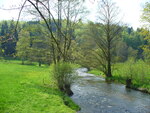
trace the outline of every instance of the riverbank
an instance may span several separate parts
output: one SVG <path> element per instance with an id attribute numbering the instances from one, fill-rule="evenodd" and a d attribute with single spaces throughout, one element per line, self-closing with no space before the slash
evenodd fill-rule
<path id="1" fill-rule="evenodd" d="M 136 79 L 135 81 L 134 79 L 130 87 L 126 87 L 129 88 L 139 91 L 150 94 L 150 91 L 149 84 L 145 84 L 137 83 Z M 125 85 L 126 85 L 126 78 L 120 77 L 118 77 L 114 75 L 114 77 L 108 78 L 106 79 L 109 81 L 117 83 L 121 83 Z"/>
<path id="2" fill-rule="evenodd" d="M 50 113 L 48 112 L 55 113 L 75 113 L 80 109 L 78 105 L 77 105 L 67 96 L 62 93 L 57 87 L 54 80 L 49 71 L 49 66 L 43 65 L 40 67 L 37 66 L 37 64 L 29 65 L 20 65 L 22 61 L 2 61 L 4 62 L 0 62 L 0 112 L 2 113 L 6 112 L 13 113 L 41 113 Z"/>
<path id="3" fill-rule="evenodd" d="M 87 73 L 86 68 L 81 68 L 77 70 L 77 71 L 79 78 L 73 85 L 72 88 L 72 92 L 73 90 L 74 94 L 71 98 L 81 107 L 81 110 L 77 113 L 149 113 L 150 111 L 149 107 L 150 108 L 149 104 L 150 100 L 150 95 L 148 94 L 137 91 L 131 89 L 125 88 L 125 85 L 116 83 L 107 83 L 102 77 Z"/>
<path id="4" fill-rule="evenodd" d="M 132 83 L 130 87 L 132 89 L 140 91 L 145 93 L 149 93 L 150 95 L 150 76 L 149 73 L 146 77 L 145 75 L 145 79 L 140 80 L 139 78 L 141 77 L 133 78 Z M 117 70 L 116 69 L 113 73 L 113 77 L 109 78 L 107 78 L 107 80 L 112 82 L 124 84 L 126 85 L 126 82 L 127 76 L 125 76 L 121 75 L 121 72 Z M 93 69 L 88 72 L 89 73 L 94 74 L 94 75 L 103 77 L 104 79 L 105 77 L 105 75 L 100 71 L 96 69 Z M 124 71 L 121 69 L 120 69 L 120 70 Z M 138 69 L 137 72 L 139 71 Z M 117 66 L 119 66 L 118 64 Z"/>

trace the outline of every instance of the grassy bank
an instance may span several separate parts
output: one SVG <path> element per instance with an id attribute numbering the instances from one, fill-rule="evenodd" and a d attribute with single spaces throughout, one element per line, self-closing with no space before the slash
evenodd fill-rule
<path id="1" fill-rule="evenodd" d="M 150 65 L 149 65 L 146 63 L 140 60 L 136 62 L 134 62 L 130 60 L 131 61 L 128 61 L 124 63 L 118 63 L 113 66 L 113 77 L 112 77 L 109 79 L 115 82 L 126 84 L 126 79 L 130 78 L 132 79 L 132 83 L 131 88 L 144 91 L 145 92 L 149 92 L 150 94 Z M 96 75 L 103 75 L 101 71 L 95 69 L 88 72 Z"/>
<path id="2" fill-rule="evenodd" d="M 131 60 L 128 61 L 124 63 L 118 63 L 114 65 L 114 69 L 113 73 L 114 77 L 112 79 L 116 80 L 114 81 L 125 83 L 125 80 L 129 78 L 133 79 L 132 80 L 132 83 L 131 88 L 144 91 L 147 92 L 149 92 L 150 94 L 150 65 L 149 65 L 145 62 L 141 60 L 134 62 Z"/>
<path id="3" fill-rule="evenodd" d="M 103 74 L 104 73 L 97 69 L 93 69 L 89 71 L 88 72 L 88 73 L 93 74 L 97 76 L 105 77 L 105 75 Z"/>
<path id="4" fill-rule="evenodd" d="M 6 62 L 0 62 L 0 113 L 28 113 L 74 113 L 80 108 L 75 104 L 74 104 L 72 100 L 61 92 L 58 89 L 52 76 L 50 76 L 49 67 L 44 66 L 40 67 L 39 67 L 35 65 L 20 65 L 21 62 L 17 61 L 8 61 Z"/>

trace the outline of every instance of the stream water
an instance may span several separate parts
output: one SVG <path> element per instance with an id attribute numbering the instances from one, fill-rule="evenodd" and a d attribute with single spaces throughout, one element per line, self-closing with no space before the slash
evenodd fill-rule
<path id="1" fill-rule="evenodd" d="M 104 79 L 100 77 L 98 77 L 92 74 L 88 74 L 86 68 L 81 68 L 77 70 L 78 75 L 78 79 L 76 81 L 72 86 L 72 90 L 74 93 L 75 94 L 71 97 L 81 108 L 81 110 L 77 113 L 150 113 L 150 95 L 145 93 L 139 92 L 141 91 L 136 91 L 131 89 L 127 89 L 126 90 L 125 85 L 112 83 L 106 83 Z"/>

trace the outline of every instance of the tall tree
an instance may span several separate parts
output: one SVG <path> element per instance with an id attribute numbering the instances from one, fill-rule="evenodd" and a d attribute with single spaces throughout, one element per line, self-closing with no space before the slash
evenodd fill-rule
<path id="1" fill-rule="evenodd" d="M 16 42 L 18 39 L 18 31 L 17 33 L 18 29 L 14 31 L 15 27 L 15 23 L 12 19 L 11 21 L 4 21 L 0 24 L 2 24 L 1 27 L 0 35 L 3 37 L 2 40 L 2 44 L 1 44 L 4 51 L 4 55 L 7 56 L 13 56 L 16 52 L 15 47 L 16 49 Z"/>
<path id="2" fill-rule="evenodd" d="M 26 2 L 30 3 L 34 10 L 30 11 L 33 14 L 37 16 L 37 14 L 43 19 L 47 27 L 50 34 L 51 42 L 54 42 L 52 43 L 53 57 L 54 63 L 59 62 L 60 60 L 64 61 L 68 61 L 69 57 L 69 49 L 71 48 L 71 44 L 74 36 L 73 37 L 73 32 L 78 21 L 82 17 L 78 16 L 82 13 L 83 9 L 82 2 L 84 0 L 59 0 L 55 1 L 49 0 L 26 0 Z M 56 29 L 57 33 L 53 31 L 53 23 L 56 27 Z M 56 7 L 56 11 L 54 14 L 54 6 L 58 6 Z M 53 16 L 56 15 L 57 13 L 57 16 Z"/>
<path id="3" fill-rule="evenodd" d="M 114 46 L 115 48 L 116 43 L 115 43 L 117 39 L 119 36 L 120 30 L 121 32 L 121 27 L 119 25 L 120 21 L 118 20 L 118 16 L 119 12 L 118 7 L 116 7 L 115 3 L 114 3 L 110 0 L 102 0 L 100 3 L 98 11 L 98 16 L 99 22 L 102 24 L 98 25 L 97 24 L 97 29 L 93 29 L 94 31 L 93 32 L 95 36 L 95 41 L 100 50 L 100 53 L 99 51 L 98 55 L 100 58 L 101 65 L 102 65 L 104 69 L 104 73 L 105 73 L 107 77 L 111 77 L 112 75 L 112 56 Z"/>
<path id="4" fill-rule="evenodd" d="M 69 54 L 73 37 L 73 32 L 75 28 L 75 26 L 78 20 L 80 20 L 80 18 L 78 16 L 82 7 L 83 6 L 79 4 L 82 4 L 81 0 L 60 0 L 56 1 L 56 2 L 58 5 L 58 15 L 56 18 L 52 12 L 54 11 L 54 8 L 51 6 L 53 2 L 55 2 L 54 0 L 27 0 L 23 3 L 25 4 L 27 2 L 31 4 L 31 5 L 36 11 L 44 21 L 50 34 L 51 43 L 53 58 L 53 62 L 56 64 L 61 62 L 59 61 L 67 62 L 70 58 Z M 68 86 L 67 81 L 71 78 L 66 79 L 67 78 L 64 78 L 63 73 L 60 74 L 62 75 L 62 79 L 65 79 L 64 85 L 64 87 L 59 89 L 70 95 L 71 93 L 67 91 L 71 91 L 70 88 L 70 83 Z M 52 25 L 54 23 L 57 29 L 57 33 L 55 32 L 53 32 Z M 65 19 L 66 21 L 63 26 L 62 24 L 62 17 L 64 21 Z M 61 72 L 63 72 L 64 71 L 62 67 L 62 69 Z M 58 18 L 58 22 L 57 20 Z"/>
<path id="5" fill-rule="evenodd" d="M 150 2 L 146 2 L 144 8 L 143 7 L 143 12 L 141 16 L 142 21 L 146 23 L 146 26 L 147 24 L 149 28 L 150 26 L 150 15 L 149 17 L 150 13 Z"/>
<path id="6" fill-rule="evenodd" d="M 141 31 L 141 35 L 143 35 L 144 36 L 145 44 L 141 46 L 143 51 L 144 60 L 146 60 L 149 64 L 150 60 L 150 31 L 147 29 L 142 29 Z"/>
<path id="7" fill-rule="evenodd" d="M 3 56 L 3 52 L 2 45 L 2 38 L 4 37 L 0 37 L 0 60 Z"/>
<path id="8" fill-rule="evenodd" d="M 22 62 L 23 65 L 24 63 L 24 61 L 27 60 L 28 56 L 29 58 L 30 46 L 30 36 L 29 32 L 25 30 L 21 30 L 21 32 L 19 34 L 19 40 L 18 40 L 16 48 L 17 52 L 17 56 L 21 58 Z"/>
<path id="9" fill-rule="evenodd" d="M 150 53 L 149 55 L 150 49 L 149 50 L 150 46 L 150 35 L 149 31 L 150 25 L 150 15 L 149 17 L 150 13 L 150 2 L 146 2 L 145 6 L 144 6 L 142 15 L 141 16 L 142 21 L 146 23 L 146 25 L 147 29 L 143 29 L 142 32 L 143 35 L 145 35 L 145 39 L 147 43 L 143 46 L 144 54 L 144 58 L 148 60 L 150 57 Z"/>
<path id="10" fill-rule="evenodd" d="M 30 49 L 30 55 L 29 59 L 32 61 L 35 61 L 39 63 L 39 65 L 40 67 L 42 63 L 46 63 L 47 61 L 47 64 L 50 64 L 51 57 L 50 50 L 50 42 L 46 33 L 44 27 L 38 24 L 36 25 L 32 25 L 32 29 L 30 29 L 32 32 L 32 37 L 31 35 L 32 41 L 32 43 Z"/>

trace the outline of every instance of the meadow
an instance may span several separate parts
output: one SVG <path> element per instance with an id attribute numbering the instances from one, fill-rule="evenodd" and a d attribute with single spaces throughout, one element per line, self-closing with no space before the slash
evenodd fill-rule
<path id="1" fill-rule="evenodd" d="M 118 83 L 126 84 L 126 79 L 132 79 L 132 83 L 131 88 L 139 90 L 150 93 L 150 65 L 145 62 L 141 60 L 139 60 L 135 62 L 133 60 L 129 60 L 129 61 L 122 63 L 117 63 L 113 65 L 112 70 L 113 68 L 112 74 L 113 72 L 113 77 L 109 78 L 111 80 Z M 99 76 L 105 77 L 105 76 L 102 72 L 97 69 L 94 69 L 88 72 L 96 75 L 101 75 Z"/>
<path id="2" fill-rule="evenodd" d="M 78 110 L 79 110 L 79 106 L 74 103 L 71 99 L 59 90 L 52 76 L 50 71 L 49 66 L 44 66 L 38 67 L 36 64 L 32 65 L 21 65 L 21 61 L 0 61 L 0 113 L 75 113 L 77 109 Z"/>

